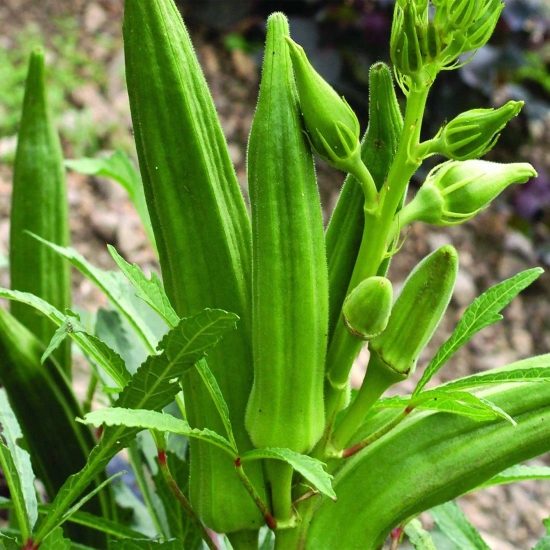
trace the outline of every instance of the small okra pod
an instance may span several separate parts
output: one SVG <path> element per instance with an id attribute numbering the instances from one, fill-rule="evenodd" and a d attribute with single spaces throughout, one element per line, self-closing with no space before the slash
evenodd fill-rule
<path id="1" fill-rule="evenodd" d="M 403 375 L 409 375 L 414 371 L 419 354 L 428 342 L 439 323 L 447 307 L 452 295 L 458 269 L 458 256 L 455 247 L 447 245 L 435 251 L 421 261 L 413 270 L 405 282 L 403 288 L 392 309 L 389 321 L 385 331 L 370 341 L 369 350 L 392 370 Z"/>
<path id="2" fill-rule="evenodd" d="M 364 280 L 351 292 L 344 302 L 343 311 L 343 319 L 350 332 L 359 339 L 367 341 L 382 333 L 386 327 L 389 319 L 393 298 L 393 292 L 391 282 L 385 277 L 374 276 Z"/>

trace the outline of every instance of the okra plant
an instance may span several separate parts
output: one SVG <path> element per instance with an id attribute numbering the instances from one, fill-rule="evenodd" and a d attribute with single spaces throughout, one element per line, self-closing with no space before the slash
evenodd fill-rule
<path id="1" fill-rule="evenodd" d="M 355 112 L 311 66 L 302 47 L 293 41 L 286 17 L 278 12 L 269 17 L 260 91 L 248 146 L 249 211 L 245 205 L 210 94 L 174 0 L 126 0 L 123 31 L 128 89 L 140 172 L 122 155 L 66 162 L 70 168 L 115 178 L 127 188 L 158 257 L 162 274 L 148 277 L 109 246 L 117 271 L 102 271 L 68 245 L 66 189 L 60 145 L 47 108 L 43 51 L 31 55 L 14 172 L 10 262 L 12 289 L 0 289 L 0 297 L 11 300 L 12 310 L 0 309 L 0 421 L 3 427 L 0 460 L 12 496 L 0 503 L 11 511 L 9 526 L 0 532 L 1 549 L 209 549 L 344 550 L 381 548 L 389 536 L 395 550 L 405 532 L 416 549 L 436 548 L 415 517 L 429 509 L 446 537 L 459 547 L 487 548 L 452 501 L 479 488 L 525 479 L 550 478 L 550 469 L 517 465 L 550 449 L 550 355 L 538 356 L 427 389 L 431 377 L 477 332 L 501 318 L 500 311 L 543 272 L 539 267 L 525 271 L 489 289 L 466 309 L 454 332 L 431 359 L 412 394 L 384 398 L 386 390 L 410 376 L 450 302 L 458 272 L 458 253 L 451 244 L 435 250 L 412 270 L 395 301 L 387 270 L 408 225 L 415 222 L 446 226 L 469 221 L 507 187 L 537 175 L 528 163 L 500 164 L 480 160 L 522 105 L 513 101 L 497 109 L 473 109 L 446 123 L 433 139 L 420 140 L 427 95 L 439 72 L 458 68 L 489 40 L 503 6 L 499 0 L 397 0 L 391 37 L 392 69 L 379 61 L 370 70 L 369 124 L 363 136 Z M 91 319 L 70 310 L 68 265 L 76 267 L 108 296 L 110 304 Z M 313 152 L 348 175 L 326 231 L 323 227 Z M 90 363 L 90 384 L 83 403 L 72 393 L 70 340 Z M 137 496 L 105 468 L 125 448 L 136 479 Z M 367 344 L 370 360 L 360 389 L 350 392 L 349 374 L 356 356 Z M 408 183 L 425 159 L 434 154 L 440 161 L 414 196 L 407 196 Z M 404 114 L 397 102 L 394 79 L 406 96 Z"/>

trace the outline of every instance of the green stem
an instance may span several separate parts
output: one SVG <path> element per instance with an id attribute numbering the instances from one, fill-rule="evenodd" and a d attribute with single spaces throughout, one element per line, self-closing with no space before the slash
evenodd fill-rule
<path id="1" fill-rule="evenodd" d="M 90 412 L 91 410 L 93 399 L 99 380 L 97 375 L 93 369 L 90 375 L 88 386 L 84 400 L 82 404 L 82 412 L 85 414 Z"/>
<path id="2" fill-rule="evenodd" d="M 392 370 L 379 359 L 377 355 L 372 353 L 370 359 L 365 378 L 357 396 L 340 423 L 334 432 L 331 442 L 331 446 L 334 451 L 338 452 L 342 450 L 362 423 L 367 414 L 375 403 L 389 387 L 407 378 Z"/>
<path id="3" fill-rule="evenodd" d="M 348 458 L 370 445 L 391 431 L 407 417 L 413 409 L 408 406 L 404 411 L 399 414 L 390 422 L 385 425 L 369 437 L 355 444 L 349 448 L 342 451 L 340 456 L 343 458 Z"/>
<path id="4" fill-rule="evenodd" d="M 258 550 L 258 531 L 254 530 L 245 530 L 226 534 L 234 550 Z"/>
<path id="5" fill-rule="evenodd" d="M 277 523 L 270 511 L 265 504 L 249 479 L 246 475 L 243 469 L 240 457 L 235 460 L 236 471 L 243 485 L 250 495 L 258 507 L 262 514 L 267 525 L 271 530 L 275 530 L 277 527 Z"/>
<path id="6" fill-rule="evenodd" d="M 207 546 L 211 550 L 218 550 L 216 545 L 206 530 L 204 526 L 192 508 L 189 502 L 178 486 L 171 474 L 166 459 L 166 455 L 163 450 L 159 450 L 158 457 L 159 466 L 165 480 L 171 489 L 174 495 L 182 507 L 196 527 Z"/>
<path id="7" fill-rule="evenodd" d="M 139 489 L 144 501 L 146 507 L 150 515 L 152 521 L 158 534 L 163 536 L 168 539 L 170 534 L 164 526 L 157 509 L 151 497 L 152 488 L 148 482 L 144 473 L 142 456 L 136 439 L 128 446 L 128 457 Z"/>
<path id="8" fill-rule="evenodd" d="M 403 131 L 395 158 L 388 175 L 387 180 L 381 191 L 378 207 L 374 212 L 367 204 L 365 210 L 365 222 L 362 241 L 355 266 L 348 289 L 347 294 L 366 278 L 376 275 L 380 265 L 384 259 L 390 239 L 393 220 L 409 181 L 421 162 L 415 155 L 418 146 L 422 119 L 429 88 L 411 91 L 408 96 Z M 342 399 L 339 395 L 345 390 L 352 364 L 362 346 L 362 341 L 350 334 L 340 319 L 336 326 L 327 356 L 326 413 L 326 425 L 330 431 Z M 329 439 L 325 435 L 324 442 Z"/>
<path id="9" fill-rule="evenodd" d="M 266 477 L 271 486 L 271 496 L 273 513 L 279 528 L 284 527 L 288 527 L 294 524 L 294 518 L 292 502 L 292 487 L 293 469 L 291 465 L 285 462 L 278 460 L 266 460 L 265 465 Z"/>

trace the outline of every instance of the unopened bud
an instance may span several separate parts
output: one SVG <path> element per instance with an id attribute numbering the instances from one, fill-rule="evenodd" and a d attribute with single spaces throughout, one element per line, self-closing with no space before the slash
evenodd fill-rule
<path id="1" fill-rule="evenodd" d="M 495 144 L 499 137 L 499 133 L 510 120 L 519 113 L 523 105 L 522 101 L 511 101 L 497 109 L 476 109 L 468 111 L 459 115 L 444 126 L 433 142 L 430 153 L 440 153 L 453 160 L 465 160 L 477 158 L 486 154 Z"/>
<path id="2" fill-rule="evenodd" d="M 429 173 L 427 179 L 414 198 L 400 213 L 401 226 L 416 220 L 442 226 L 459 224 L 472 218 L 482 210 L 508 186 L 515 183 L 525 183 L 529 178 L 538 176 L 535 170 L 529 163 L 500 164 L 481 160 L 469 160 L 465 161 L 449 161 L 438 166 Z"/>
<path id="3" fill-rule="evenodd" d="M 451 298 L 458 270 L 458 255 L 454 247 L 448 245 L 440 248 L 422 260 L 413 270 L 405 282 L 403 288 L 392 309 L 389 321 L 385 330 L 370 342 L 369 349 L 384 363 L 395 372 L 409 376 L 414 371 L 419 354 L 426 345 L 437 327 L 446 309 Z"/>
<path id="4" fill-rule="evenodd" d="M 337 168 L 349 172 L 354 172 L 349 166 L 354 166 L 360 156 L 360 126 L 356 115 L 346 101 L 317 73 L 308 60 L 302 47 L 287 37 L 288 43 L 296 80 L 301 110 L 309 139 L 312 147 L 319 156 Z"/>
<path id="5" fill-rule="evenodd" d="M 343 306 L 343 316 L 345 324 L 353 335 L 363 340 L 370 340 L 382 332 L 386 327 L 390 315 L 393 298 L 393 292 L 391 282 L 385 277 L 372 276 L 364 280 L 352 291 L 346 299 Z"/>

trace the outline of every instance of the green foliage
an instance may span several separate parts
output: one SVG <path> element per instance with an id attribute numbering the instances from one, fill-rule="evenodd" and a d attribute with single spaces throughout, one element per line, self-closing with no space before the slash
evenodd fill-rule
<path id="1" fill-rule="evenodd" d="M 67 221 L 59 144 L 49 117 L 41 53 L 33 55 L 20 134 L 20 151 L 33 144 L 38 154 L 17 157 L 15 182 L 26 201 L 14 201 L 10 262 L 15 286 L 0 293 L 29 314 L 25 322 L 0 309 L 0 420 L 0 461 L 12 498 L 0 504 L 10 511 L 12 530 L 0 530 L 0 549 L 190 550 L 226 548 L 237 550 L 324 550 L 380 547 L 392 530 L 395 538 L 404 532 L 417 550 L 434 550 L 438 535 L 458 548 L 486 550 L 487 546 L 452 500 L 471 490 L 528 479 L 550 479 L 550 468 L 520 466 L 521 462 L 550 450 L 550 355 L 539 356 L 426 389 L 427 383 L 474 334 L 501 319 L 501 310 L 543 272 L 535 267 L 489 289 L 466 309 L 454 332 L 432 359 L 412 395 L 381 397 L 388 388 L 409 377 L 450 301 L 458 267 L 458 252 L 451 246 L 441 247 L 414 267 L 394 305 L 387 270 L 403 228 L 413 221 L 438 224 L 461 223 L 474 215 L 507 186 L 535 174 L 530 164 L 496 164 L 474 159 L 490 149 L 502 127 L 521 107 L 517 103 L 496 111 L 474 110 L 457 117 L 430 141 L 420 142 L 426 99 L 438 72 L 455 68 L 460 56 L 486 43 L 502 9 L 500 0 L 397 1 L 391 39 L 395 77 L 407 95 L 405 114 L 401 114 L 389 66 L 377 62 L 370 71 L 369 127 L 361 141 L 358 120 L 349 106 L 312 68 L 303 49 L 289 38 L 289 23 L 281 13 L 270 16 L 260 94 L 249 143 L 248 173 L 251 214 L 247 212 L 214 105 L 184 25 L 172 0 L 126 0 L 124 27 L 125 61 L 140 173 L 120 151 L 104 159 L 85 158 L 64 163 L 73 170 L 112 178 L 126 189 L 158 254 L 161 273 L 148 276 L 109 246 L 117 271 L 103 271 L 50 232 L 24 224 L 45 219 L 48 230 Z M 60 295 L 69 291 L 69 263 L 96 286 L 110 302 L 89 323 L 42 287 L 19 285 L 17 278 L 57 284 Z M 326 233 L 324 232 L 311 148 L 349 175 Z M 60 369 L 57 359 L 72 339 L 80 347 L 92 370 L 84 404 L 77 402 L 68 380 L 71 368 L 67 355 Z M 436 167 L 416 196 L 403 209 L 410 179 L 427 156 L 439 151 L 451 160 Z M 366 378 L 349 403 L 349 371 L 363 343 L 372 337 Z M 139 495 L 123 482 L 124 470 L 106 477 L 108 462 L 127 448 Z M 414 517 L 429 509 L 439 528 L 432 538 Z M 44 482 L 52 504 L 38 504 L 33 473 Z M 57 185 L 37 200 L 32 187 L 38 179 Z M 135 512 L 131 528 L 112 499 Z M 95 393 L 101 391 L 104 408 L 91 410 Z M 29 275 L 21 258 L 35 261 Z M 536 548 L 546 548 L 548 536 Z"/>

